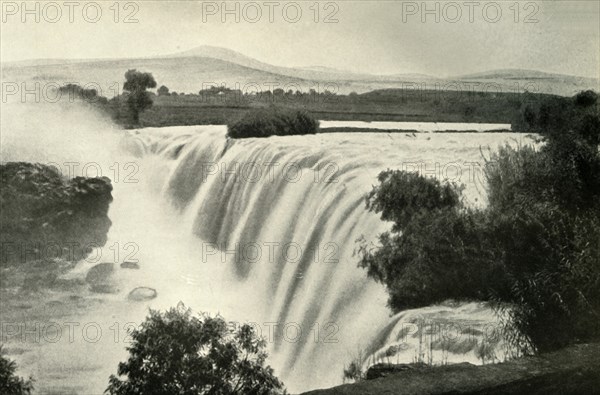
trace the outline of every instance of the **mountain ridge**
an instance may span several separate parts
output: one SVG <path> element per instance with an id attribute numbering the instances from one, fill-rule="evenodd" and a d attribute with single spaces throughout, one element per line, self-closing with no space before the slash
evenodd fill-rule
<path id="1" fill-rule="evenodd" d="M 362 74 L 321 66 L 299 67 L 286 67 L 273 65 L 227 48 L 204 45 L 172 54 L 146 57 L 85 59 L 42 59 L 2 62 L 2 79 L 19 81 L 24 79 L 58 81 L 94 81 L 101 85 L 106 81 L 117 82 L 122 80 L 125 71 L 124 67 L 140 69 L 153 72 L 158 82 L 178 91 L 197 92 L 205 83 L 226 84 L 260 84 L 300 85 L 300 90 L 308 90 L 316 86 L 318 90 L 337 88 L 337 93 L 364 92 L 380 89 L 406 89 L 408 84 L 425 89 L 437 89 L 453 83 L 484 83 L 484 87 L 492 83 L 497 85 L 501 91 L 514 91 L 515 80 L 518 87 L 533 86 L 537 92 L 564 95 L 571 95 L 581 90 L 590 89 L 600 90 L 600 79 L 524 69 L 497 69 L 448 77 L 439 77 L 416 73 L 402 73 L 386 75 Z"/>

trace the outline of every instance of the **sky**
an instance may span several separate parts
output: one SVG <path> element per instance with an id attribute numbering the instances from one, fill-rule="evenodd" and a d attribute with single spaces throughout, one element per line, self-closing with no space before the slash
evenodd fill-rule
<path id="1" fill-rule="evenodd" d="M 203 45 L 226 47 L 265 62 L 281 66 L 319 66 L 376 74 L 421 73 L 443 77 L 497 69 L 518 68 L 600 78 L 600 1 L 457 1 L 453 2 L 391 1 L 258 1 L 254 2 L 170 1 L 106 1 L 40 2 L 2 1 L 1 54 L 2 61 L 44 58 L 126 58 L 162 55 L 188 50 Z"/>

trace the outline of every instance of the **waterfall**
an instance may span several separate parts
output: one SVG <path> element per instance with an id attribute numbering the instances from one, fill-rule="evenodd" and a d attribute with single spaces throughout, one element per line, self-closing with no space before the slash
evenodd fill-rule
<path id="1" fill-rule="evenodd" d="M 214 312 L 235 311 L 226 319 L 250 319 L 256 326 L 257 332 L 267 339 L 270 353 L 269 362 L 291 391 L 336 385 L 341 382 L 343 369 L 358 353 L 364 353 L 364 365 L 387 356 L 387 361 L 412 362 L 421 346 L 423 333 L 406 327 L 427 320 L 443 319 L 474 323 L 495 321 L 489 309 L 476 303 L 420 309 L 390 317 L 385 288 L 366 277 L 366 271 L 358 267 L 354 252 L 359 236 L 376 243 L 376 236 L 391 226 L 366 210 L 364 197 L 376 182 L 377 173 L 388 168 L 420 171 L 424 174 L 465 184 L 465 196 L 472 205 L 483 204 L 482 180 L 475 164 L 482 164 L 481 147 L 490 145 L 494 148 L 508 139 L 509 134 L 421 134 L 414 136 L 400 134 L 326 134 L 235 140 L 227 139 L 223 126 L 152 128 L 129 132 L 122 145 L 143 160 L 151 160 L 165 168 L 155 179 L 155 190 L 171 208 L 183 233 L 197 240 L 191 249 L 192 260 L 204 267 L 205 282 L 215 296 L 208 308 Z M 434 359 L 433 348 L 442 353 L 471 354 L 461 359 L 477 363 L 476 351 L 477 340 L 465 343 L 459 351 L 434 340 L 430 333 L 429 359 Z M 483 333 L 478 329 L 460 328 L 459 333 Z M 220 273 L 211 279 L 211 268 Z M 239 295 L 234 303 L 229 295 Z"/>

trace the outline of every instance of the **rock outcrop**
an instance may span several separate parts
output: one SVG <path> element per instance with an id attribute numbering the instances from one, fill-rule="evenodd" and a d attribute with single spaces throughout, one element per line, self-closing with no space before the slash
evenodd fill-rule
<path id="1" fill-rule="evenodd" d="M 88 256 L 94 247 L 101 247 L 107 242 L 106 236 L 111 224 L 107 214 L 112 198 L 112 186 L 108 177 L 92 178 L 76 177 L 68 180 L 56 168 L 44 165 L 21 162 L 10 162 L 0 165 L 0 223 L 2 230 L 0 237 L 2 248 L 0 259 L 0 266 L 37 261 L 48 261 L 57 260 L 75 262 Z"/>

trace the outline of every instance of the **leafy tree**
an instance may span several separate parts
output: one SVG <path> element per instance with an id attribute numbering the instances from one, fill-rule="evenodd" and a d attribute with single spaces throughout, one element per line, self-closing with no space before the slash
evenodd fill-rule
<path id="1" fill-rule="evenodd" d="M 2 348 L 0 345 L 0 393 L 8 395 L 20 395 L 31 394 L 34 388 L 33 383 L 34 379 L 30 378 L 26 380 L 20 377 L 15 374 L 17 367 L 16 363 L 6 358 L 2 354 Z"/>
<path id="2" fill-rule="evenodd" d="M 169 92 L 169 88 L 164 85 L 163 85 L 159 87 L 157 91 L 159 97 L 160 96 L 166 96 L 170 95 Z"/>
<path id="3" fill-rule="evenodd" d="M 269 394 L 282 392 L 283 384 L 274 376 L 272 368 L 265 366 L 266 354 L 264 340 L 258 339 L 252 327 L 247 324 L 235 329 L 220 317 L 211 317 L 207 315 L 193 316 L 190 309 L 179 306 L 163 313 L 152 310 L 139 329 L 132 331 L 132 345 L 128 347 L 129 359 L 118 366 L 118 376 L 111 376 L 106 392 L 110 394 L 165 394 Z M 119 376 L 127 376 L 123 381 Z"/>
<path id="4" fill-rule="evenodd" d="M 125 74 L 125 82 L 122 88 L 128 93 L 127 100 L 127 104 L 134 124 L 139 124 L 139 114 L 146 109 L 152 106 L 152 100 L 150 94 L 145 90 L 149 88 L 154 88 L 158 85 L 151 73 L 141 72 L 134 69 L 130 69 Z"/>

